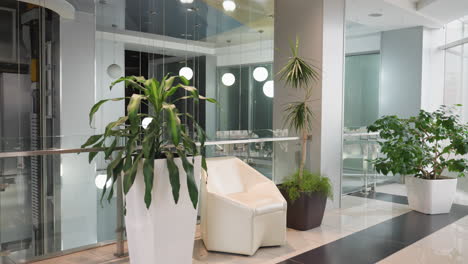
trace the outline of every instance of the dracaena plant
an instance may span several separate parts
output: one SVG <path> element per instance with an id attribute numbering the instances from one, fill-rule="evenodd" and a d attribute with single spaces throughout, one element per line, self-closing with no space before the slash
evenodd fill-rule
<path id="1" fill-rule="evenodd" d="M 446 170 L 457 173 L 458 177 L 463 177 L 467 173 L 468 167 L 468 162 L 466 158 L 468 151 L 468 126 L 460 121 L 459 116 L 454 113 L 454 108 L 443 106 L 434 112 L 429 112 L 421 110 L 418 115 L 407 119 L 399 118 L 396 116 L 385 116 L 379 119 L 372 125 L 367 128 L 371 132 L 379 132 L 382 141 L 379 142 L 383 156 L 373 160 L 376 170 L 385 175 L 389 174 L 414 175 L 421 178 L 428 179 L 437 179 L 441 178 Z"/>
<path id="2" fill-rule="evenodd" d="M 284 108 L 285 116 L 285 125 L 286 125 L 300 135 L 301 143 L 301 158 L 298 171 L 287 178 L 281 188 L 287 192 L 290 201 L 293 202 L 299 197 L 301 193 L 309 194 L 316 193 L 321 193 L 325 196 L 332 198 L 332 191 L 329 179 L 318 174 L 311 173 L 304 169 L 307 155 L 307 144 L 308 136 L 311 132 L 314 116 L 310 105 L 312 101 L 312 85 L 320 80 L 320 73 L 318 69 L 309 63 L 299 55 L 299 40 L 297 37 L 295 42 L 290 45 L 291 54 L 286 64 L 279 72 L 280 80 L 282 80 L 294 89 L 301 89 L 305 95 L 296 101 L 288 103 Z"/>
<path id="3" fill-rule="evenodd" d="M 299 134 L 301 139 L 301 159 L 297 178 L 300 182 L 304 174 L 304 169 L 307 153 L 307 143 L 308 135 L 312 129 L 313 113 L 310 107 L 312 92 L 312 84 L 319 81 L 320 77 L 320 74 L 318 70 L 299 55 L 299 38 L 296 38 L 296 42 L 290 44 L 290 50 L 291 54 L 285 66 L 279 71 L 280 80 L 283 80 L 288 85 L 296 89 L 303 89 L 306 96 L 295 102 L 291 102 L 286 105 L 284 109 L 285 113 L 285 124 Z"/>
<path id="4" fill-rule="evenodd" d="M 95 114 L 104 103 L 129 99 L 127 106 L 127 115 L 120 117 L 106 126 L 103 134 L 91 136 L 81 147 L 85 148 L 89 147 L 103 149 L 105 159 L 110 161 L 107 167 L 107 181 L 112 181 L 112 185 L 109 189 L 104 185 L 101 200 L 107 195 L 109 201 L 112 197 L 115 183 L 119 175 L 123 175 L 123 192 L 127 194 L 135 180 L 140 162 L 142 164 L 145 187 L 144 201 L 148 209 L 152 201 L 151 192 L 153 187 L 154 169 L 154 160 L 163 158 L 167 159 L 167 165 L 172 192 L 175 203 L 179 200 L 180 183 L 179 170 L 174 160 L 175 157 L 180 157 L 187 176 L 186 180 L 190 199 L 195 209 L 198 202 L 198 191 L 194 176 L 193 160 L 195 156 L 202 155 L 202 167 L 206 170 L 204 147 L 206 135 L 203 129 L 189 113 L 180 112 L 177 108 L 175 102 L 183 100 L 192 100 L 194 104 L 198 104 L 200 99 L 210 102 L 216 102 L 215 100 L 201 96 L 196 88 L 189 86 L 189 82 L 183 76 L 166 76 L 160 81 L 153 79 L 147 79 L 143 77 L 129 76 L 120 78 L 111 84 L 110 89 L 119 83 L 124 82 L 126 88 L 131 88 L 139 92 L 129 97 L 106 99 L 97 102 L 91 109 L 89 115 L 90 125 Z M 152 118 L 146 129 L 141 126 L 142 118 Z M 140 113 L 140 107 L 144 103 L 150 110 L 149 114 Z M 187 91 L 186 96 L 176 97 L 176 92 L 181 89 Z M 89 152 L 89 163 L 95 158 L 98 152 Z M 181 122 L 181 117 L 189 121 L 190 125 L 186 125 Z M 118 147 L 119 142 L 124 142 L 122 147 Z"/>

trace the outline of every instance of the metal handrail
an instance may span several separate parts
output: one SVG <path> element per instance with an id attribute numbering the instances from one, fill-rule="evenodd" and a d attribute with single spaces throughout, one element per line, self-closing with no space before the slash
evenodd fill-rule
<path id="1" fill-rule="evenodd" d="M 60 154 L 85 153 L 88 152 L 97 152 L 104 151 L 104 148 L 78 148 L 62 149 L 56 148 L 58 149 L 35 150 L 27 151 L 5 152 L 0 152 L 0 158 L 22 157 L 33 156 L 38 156 Z M 298 140 L 300 137 L 271 137 L 269 138 L 265 138 L 231 139 L 207 141 L 204 146 L 217 145 L 244 144 L 249 143 L 273 142 L 284 141 L 291 141 Z M 115 149 L 118 150 L 122 149 L 122 146 Z"/>

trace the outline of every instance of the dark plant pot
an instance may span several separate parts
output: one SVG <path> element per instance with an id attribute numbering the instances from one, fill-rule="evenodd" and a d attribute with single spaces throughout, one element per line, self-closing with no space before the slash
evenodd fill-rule
<path id="1" fill-rule="evenodd" d="M 314 193 L 310 194 L 302 193 L 298 199 L 293 202 L 291 202 L 285 190 L 280 189 L 281 193 L 285 198 L 287 202 L 287 227 L 290 228 L 302 231 L 309 230 L 320 226 L 322 222 L 327 200 L 327 197 L 319 193 Z"/>

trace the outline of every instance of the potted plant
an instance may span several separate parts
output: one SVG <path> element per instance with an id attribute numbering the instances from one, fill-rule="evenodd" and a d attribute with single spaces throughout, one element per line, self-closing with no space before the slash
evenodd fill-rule
<path id="1" fill-rule="evenodd" d="M 101 200 L 107 194 L 108 199 L 112 198 L 115 184 L 121 175 L 126 205 L 126 227 L 130 259 L 132 264 L 155 263 L 191 263 L 197 214 L 198 190 L 201 168 L 206 168 L 204 150 L 205 132 L 190 114 L 178 112 L 176 102 L 182 100 L 191 100 L 197 105 L 200 99 L 205 99 L 210 102 L 216 102 L 212 99 L 200 96 L 196 88 L 189 86 L 188 80 L 180 76 L 165 77 L 160 81 L 131 76 L 120 78 L 111 84 L 110 89 L 116 84 L 124 82 L 126 88 L 131 88 L 139 92 L 129 97 L 126 115 L 107 125 L 103 134 L 91 136 L 81 147 L 103 148 L 105 159 L 109 160 L 107 167 L 107 180 L 112 182 L 112 187 L 103 189 Z M 126 100 L 126 97 L 101 100 L 91 108 L 89 115 L 90 125 L 94 115 L 105 102 Z M 140 113 L 140 104 L 146 104 L 150 110 L 149 114 Z M 176 97 L 176 92 L 181 89 L 187 92 L 185 96 Z M 144 118 L 151 121 L 145 129 L 141 125 Z M 97 152 L 90 152 L 89 157 L 90 162 L 96 157 Z M 123 147 L 118 147 L 118 143 L 123 141 Z M 185 122 L 181 123 L 181 117 Z"/>
<path id="2" fill-rule="evenodd" d="M 418 115 L 407 119 L 399 118 L 395 116 L 385 116 L 379 119 L 367 129 L 371 132 L 379 132 L 380 136 L 383 141 L 379 142 L 383 156 L 372 161 L 377 171 L 385 175 L 390 173 L 406 175 L 406 182 L 409 207 L 414 210 L 427 214 L 449 213 L 456 194 L 457 178 L 450 178 L 446 172 L 455 172 L 459 178 L 465 176 L 468 166 L 467 159 L 462 156 L 468 153 L 468 126 L 460 122 L 458 116 L 453 113 L 453 108 L 443 106 L 434 112 L 420 111 Z"/>
<path id="3" fill-rule="evenodd" d="M 307 155 L 307 141 L 312 127 L 313 117 L 313 113 L 310 107 L 312 100 L 312 90 L 311 83 L 319 80 L 319 72 L 304 59 L 299 56 L 299 39 L 296 39 L 295 45 L 291 43 L 291 56 L 286 64 L 279 73 L 282 80 L 294 89 L 303 89 L 304 96 L 296 102 L 292 102 L 286 105 L 285 110 L 285 123 L 291 129 L 300 135 L 301 145 L 301 158 L 298 171 L 289 177 L 280 187 L 280 189 L 287 202 L 287 226 L 294 229 L 301 230 L 308 230 L 320 226 L 322 221 L 324 212 L 326 205 L 327 197 L 332 198 L 332 188 L 329 179 L 318 174 L 311 173 L 304 169 Z"/>

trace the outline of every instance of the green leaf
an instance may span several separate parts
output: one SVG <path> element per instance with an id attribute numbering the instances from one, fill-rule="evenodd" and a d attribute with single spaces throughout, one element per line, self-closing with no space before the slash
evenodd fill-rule
<path id="1" fill-rule="evenodd" d="M 171 77 L 166 80 L 165 81 L 165 90 L 168 91 L 171 89 L 175 79 L 178 77 L 175 76 L 173 76 Z"/>
<path id="2" fill-rule="evenodd" d="M 180 142 L 180 121 L 177 117 L 174 108 L 175 110 L 175 106 L 173 107 L 166 107 L 165 109 L 168 114 L 169 125 L 171 138 L 174 145 L 177 146 Z"/>
<path id="3" fill-rule="evenodd" d="M 129 102 L 127 106 L 128 118 L 130 120 L 130 124 L 132 133 L 137 133 L 139 128 L 140 122 L 138 117 L 138 113 L 140 108 L 141 101 L 144 96 L 139 94 L 133 94 L 131 97 Z"/>
<path id="4" fill-rule="evenodd" d="M 172 192 L 175 203 L 177 204 L 179 199 L 180 185 L 180 181 L 179 170 L 177 166 L 174 161 L 174 157 L 172 153 L 170 152 L 165 152 L 167 160 L 167 166 L 169 173 L 169 178 L 172 189 Z"/>
<path id="5" fill-rule="evenodd" d="M 148 158 L 146 158 L 143 164 L 143 172 L 144 176 L 145 188 L 144 200 L 147 208 L 149 208 L 151 204 L 152 198 L 152 192 L 154 180 L 154 151 L 151 156 Z"/>
<path id="6" fill-rule="evenodd" d="M 195 209 L 197 208 L 198 200 L 198 190 L 194 177 L 194 169 L 193 164 L 191 164 L 188 160 L 186 156 L 182 151 L 179 150 L 177 151 L 182 161 L 182 164 L 185 171 L 187 175 L 187 183 L 189 195 L 192 202 L 192 204 Z"/>
<path id="7" fill-rule="evenodd" d="M 104 152 L 105 154 L 105 159 L 109 159 L 110 155 L 111 156 L 117 145 L 117 138 L 115 138 L 109 147 L 106 148 Z"/>
<path id="8" fill-rule="evenodd" d="M 142 156 L 142 154 L 139 154 L 138 156 L 134 158 L 133 162 L 132 162 L 129 170 L 125 171 L 124 178 L 123 186 L 124 194 L 127 194 L 130 189 L 132 186 L 135 180 L 135 179 L 138 169 L 139 162 Z"/>
<path id="9" fill-rule="evenodd" d="M 99 109 L 103 104 L 109 101 L 119 101 L 127 99 L 124 97 L 120 97 L 122 98 L 117 98 L 107 99 L 101 100 L 94 105 L 93 106 L 90 111 L 89 116 L 89 125 L 91 125 L 94 115 Z"/>
<path id="10" fill-rule="evenodd" d="M 189 79 L 188 81 L 184 76 L 178 76 L 179 80 L 185 85 L 189 85 L 190 81 L 189 83 Z"/>
<path id="11" fill-rule="evenodd" d="M 88 138 L 88 139 L 82 146 L 81 144 L 81 148 L 84 148 L 91 145 L 95 144 L 98 140 L 102 138 L 103 135 L 102 134 L 100 135 L 94 135 Z"/>
<path id="12" fill-rule="evenodd" d="M 111 134 L 112 129 L 119 126 L 123 124 L 128 120 L 128 116 L 123 116 L 125 117 L 121 117 L 117 120 L 113 122 L 111 122 L 107 125 L 105 129 L 105 133 L 104 136 L 107 137 Z"/>

